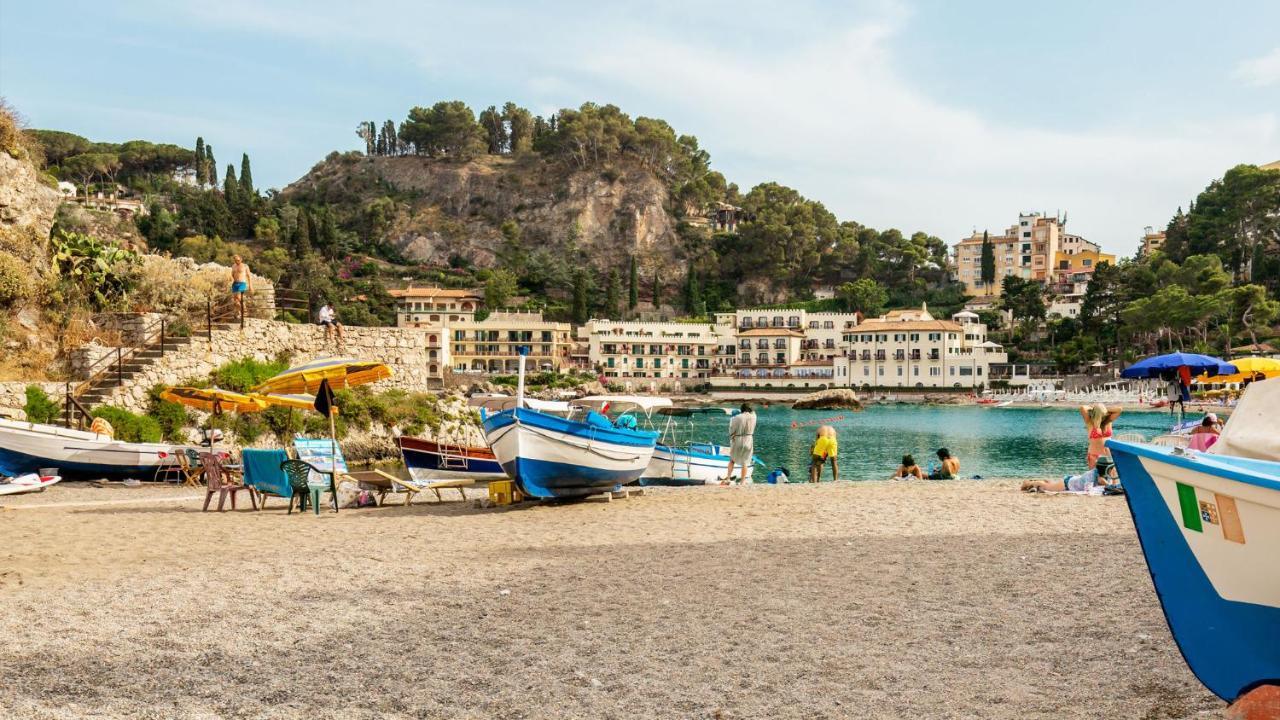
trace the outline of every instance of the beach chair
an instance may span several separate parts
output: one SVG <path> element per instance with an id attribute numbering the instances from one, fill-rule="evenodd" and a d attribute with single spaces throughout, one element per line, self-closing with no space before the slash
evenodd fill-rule
<path id="1" fill-rule="evenodd" d="M 286 460 L 279 465 L 280 469 L 286 474 L 293 496 L 298 498 L 299 511 L 305 512 L 307 500 L 310 499 L 315 514 L 319 516 L 320 495 L 327 491 L 332 493 L 335 512 L 337 511 L 337 493 L 332 480 L 326 485 L 311 482 L 312 473 L 321 473 L 316 467 L 303 460 Z M 291 500 L 288 513 L 292 514 L 293 504 Z"/>
<path id="2" fill-rule="evenodd" d="M 200 457 L 207 488 L 206 495 L 202 511 L 207 511 L 212 497 L 216 492 L 219 496 L 218 511 L 222 513 L 225 500 L 230 494 L 232 511 L 236 509 L 236 496 L 240 491 L 247 490 L 253 509 L 257 510 L 256 493 L 252 487 L 229 482 L 226 477 L 220 459 L 209 453 L 203 453 Z"/>
<path id="3" fill-rule="evenodd" d="M 279 449 L 243 449 L 241 456 L 244 473 L 244 484 L 253 488 L 259 495 L 259 509 L 265 509 L 266 496 L 283 497 L 292 506 L 293 493 L 288 478 L 281 469 L 281 465 L 289 459 L 287 451 Z"/>
<path id="4" fill-rule="evenodd" d="M 405 495 L 404 505 L 411 505 L 414 496 L 420 492 L 427 490 L 434 492 L 438 502 L 444 502 L 439 490 L 450 488 L 458 489 L 464 502 L 467 498 L 465 488 L 473 485 L 473 480 L 463 479 L 432 482 L 421 482 L 402 479 L 379 469 L 346 474 L 343 477 L 356 481 L 362 490 L 367 490 L 378 493 L 377 502 L 382 505 L 387 494 L 394 493 Z"/>
<path id="5" fill-rule="evenodd" d="M 201 484 L 201 480 L 203 475 L 203 468 L 201 464 L 201 454 L 195 450 L 190 448 L 186 448 L 178 453 L 178 462 L 185 479 L 184 486 L 197 487 Z"/>

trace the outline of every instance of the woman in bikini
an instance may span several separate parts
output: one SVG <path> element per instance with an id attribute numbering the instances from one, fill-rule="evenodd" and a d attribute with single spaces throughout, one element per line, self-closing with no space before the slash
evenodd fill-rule
<path id="1" fill-rule="evenodd" d="M 1107 439 L 1112 437 L 1112 424 L 1121 413 L 1121 409 L 1108 410 L 1105 405 L 1100 403 L 1090 406 L 1081 406 L 1080 411 L 1084 421 L 1088 434 L 1087 467 L 1093 470 L 1099 457 L 1105 455 L 1109 457 L 1110 453 L 1105 444 Z"/>

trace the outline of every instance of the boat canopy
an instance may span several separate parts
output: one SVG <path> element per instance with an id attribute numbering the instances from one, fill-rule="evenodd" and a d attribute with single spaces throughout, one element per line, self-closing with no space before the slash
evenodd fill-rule
<path id="1" fill-rule="evenodd" d="M 657 409 L 657 414 L 670 416 L 685 417 L 689 417 L 700 414 L 731 415 L 732 411 L 729 409 L 717 407 L 662 407 Z"/>
<path id="2" fill-rule="evenodd" d="M 1280 412 L 1275 409 L 1280 406 L 1280 377 L 1252 383 L 1246 390 L 1228 419 L 1217 442 L 1209 448 L 1208 453 L 1235 456 L 1280 462 Z"/>
<path id="3" fill-rule="evenodd" d="M 673 404 L 670 398 L 645 396 L 609 395 L 599 395 L 581 398 L 571 401 L 569 405 L 600 411 L 607 406 L 610 410 L 623 412 L 634 409 L 649 415 L 659 408 L 670 408 Z"/>
<path id="4" fill-rule="evenodd" d="M 479 407 L 491 412 L 500 412 L 516 407 L 516 397 L 507 395 L 491 394 L 484 394 L 469 397 L 469 406 L 474 407 Z M 524 400 L 524 407 L 546 413 L 560 415 L 567 415 L 571 408 L 569 402 L 541 400 L 527 397 Z"/>

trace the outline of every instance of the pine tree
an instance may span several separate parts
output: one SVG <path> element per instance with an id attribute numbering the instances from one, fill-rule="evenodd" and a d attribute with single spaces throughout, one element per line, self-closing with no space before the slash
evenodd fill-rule
<path id="1" fill-rule="evenodd" d="M 207 177 L 206 178 L 206 184 L 210 186 L 216 186 L 218 183 L 216 164 L 211 144 L 206 144 L 205 148 Z"/>
<path id="2" fill-rule="evenodd" d="M 628 309 L 634 311 L 638 304 L 639 289 L 638 268 L 634 254 L 630 259 L 629 297 L 628 298 Z"/>
<path id="3" fill-rule="evenodd" d="M 239 181 L 243 197 L 249 200 L 257 196 L 253 184 L 249 158 L 246 152 L 242 157 L 241 167 Z"/>
<path id="4" fill-rule="evenodd" d="M 983 237 L 983 241 L 981 249 L 981 260 L 980 277 L 988 295 L 996 279 L 996 263 L 993 243 L 990 241 L 988 232 L 984 230 Z"/>
<path id="5" fill-rule="evenodd" d="M 197 184 L 204 184 L 206 176 L 205 151 L 205 144 L 202 136 L 197 138 L 195 149 L 194 169 Z"/>
<path id="6" fill-rule="evenodd" d="M 605 310 L 608 319 L 620 319 L 620 275 L 617 269 L 615 268 L 610 270 L 608 275 L 606 287 Z"/>

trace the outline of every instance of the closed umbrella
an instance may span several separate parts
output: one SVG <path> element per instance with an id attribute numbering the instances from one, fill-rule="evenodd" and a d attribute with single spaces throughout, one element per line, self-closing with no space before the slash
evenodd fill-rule
<path id="1" fill-rule="evenodd" d="M 383 363 L 347 358 L 322 358 L 287 370 L 263 382 L 253 389 L 269 402 L 272 396 L 305 393 L 311 394 L 320 393 L 321 397 L 314 400 L 312 406 L 328 415 L 332 447 L 331 476 L 331 487 L 336 488 L 336 460 L 337 456 L 335 419 L 338 409 L 321 390 L 322 386 L 342 389 L 375 382 L 393 377 L 391 369 Z M 336 511 L 337 500 L 335 495 L 334 501 Z M 287 400 L 279 404 L 289 404 Z"/>

